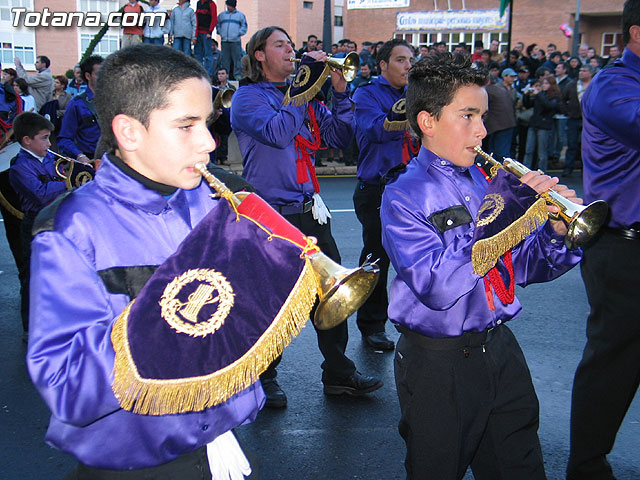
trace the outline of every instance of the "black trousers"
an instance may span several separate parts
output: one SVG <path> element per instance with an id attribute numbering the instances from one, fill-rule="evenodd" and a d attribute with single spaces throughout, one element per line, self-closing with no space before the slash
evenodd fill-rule
<path id="1" fill-rule="evenodd" d="M 463 478 L 470 464 L 476 480 L 509 480 L 546 479 L 537 431 L 539 422 L 539 406 L 525 358 L 513 334 L 506 326 L 502 325 L 486 333 L 467 333 L 460 337 L 432 339 L 413 333 L 402 333 L 396 349 L 394 365 L 397 390 L 401 408 L 400 433 L 407 446 L 405 465 L 408 479 L 458 480 Z"/>
<path id="2" fill-rule="evenodd" d="M 183 455 L 168 463 L 154 467 L 145 468 L 128 471 L 124 471 L 94 468 L 80 463 L 76 469 L 66 476 L 64 480 L 208 480 L 212 478 L 209 466 L 206 445 L 190 453 Z M 249 480 L 255 480 L 260 478 L 260 474 L 257 460 L 243 447 L 245 455 L 249 461 L 252 471 L 251 475 L 245 478 Z"/>
<path id="3" fill-rule="evenodd" d="M 322 381 L 346 378 L 353 374 L 356 369 L 355 365 L 345 354 L 348 338 L 348 325 L 346 321 L 328 330 L 320 330 L 315 327 L 319 348 L 324 358 L 322 365 L 323 372 Z M 330 219 L 327 224 L 321 225 L 314 219 L 311 212 L 283 216 L 306 235 L 315 237 L 322 252 L 337 263 L 342 261 L 334 238 L 331 232 Z M 261 379 L 270 379 L 275 378 L 277 374 L 276 368 L 282 357 L 278 357 L 261 376 Z M 316 304 L 311 313 L 311 319 L 315 312 Z"/>
<path id="4" fill-rule="evenodd" d="M 382 196 L 382 189 L 377 185 L 372 185 L 358 182 L 353 197 L 355 211 L 358 219 L 362 225 L 363 248 L 360 257 L 361 265 L 371 253 L 371 261 L 379 259 L 380 274 L 378 282 L 373 292 L 357 313 L 357 326 L 364 335 L 384 332 L 388 305 L 387 280 L 390 261 L 382 245 L 382 229 L 380 215 L 380 208 Z"/>
<path id="5" fill-rule="evenodd" d="M 33 224 L 35 220 L 36 214 L 25 213 L 20 225 L 20 243 L 21 255 L 18 267 L 21 286 L 21 314 L 24 333 L 29 331 L 29 298 L 30 266 L 31 242 L 33 238 L 32 231 Z"/>
<path id="6" fill-rule="evenodd" d="M 640 270 L 640 240 L 628 240 L 605 231 L 592 246 L 585 249 L 581 269 L 591 309 L 587 322 L 587 341 L 582 358 L 575 375 L 572 395 L 570 456 L 568 466 L 567 479 L 613 479 L 612 470 L 605 456 L 612 450 L 618 430 L 640 383 Z"/>

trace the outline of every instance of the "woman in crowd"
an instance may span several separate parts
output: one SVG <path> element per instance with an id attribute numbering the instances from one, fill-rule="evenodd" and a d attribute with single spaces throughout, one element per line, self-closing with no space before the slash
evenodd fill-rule
<path id="1" fill-rule="evenodd" d="M 14 88 L 17 94 L 19 94 L 24 102 L 23 112 L 36 112 L 36 105 L 35 100 L 33 96 L 29 94 L 29 90 L 28 85 L 25 79 L 21 78 L 16 78 L 14 81 Z"/>
<path id="2" fill-rule="evenodd" d="M 549 137 L 553 123 L 553 116 L 558 110 L 560 95 L 560 90 L 554 76 L 548 76 L 540 81 L 535 82 L 530 90 L 524 94 L 523 102 L 526 108 L 533 106 L 533 113 L 529 122 L 529 126 L 526 145 L 525 165 L 533 170 L 533 159 L 536 148 L 538 153 L 537 158 L 538 159 L 537 168 L 543 171 L 547 170 L 548 150 L 547 151 Z"/>

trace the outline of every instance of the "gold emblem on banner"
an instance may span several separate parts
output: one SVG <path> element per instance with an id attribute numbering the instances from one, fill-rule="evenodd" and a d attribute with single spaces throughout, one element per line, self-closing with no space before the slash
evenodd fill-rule
<path id="1" fill-rule="evenodd" d="M 311 72 L 310 68 L 306 65 L 302 65 L 299 69 L 293 84 L 294 87 L 302 87 L 306 85 L 311 77 Z"/>
<path id="2" fill-rule="evenodd" d="M 504 209 L 505 202 L 501 195 L 495 193 L 485 195 L 484 201 L 480 207 L 477 216 L 476 226 L 478 227 L 487 225 L 493 222 L 500 214 Z M 484 218 L 481 218 L 482 214 L 490 210 L 492 210 L 489 215 Z"/>
<path id="3" fill-rule="evenodd" d="M 212 269 L 192 269 L 175 278 L 165 289 L 159 303 L 161 307 L 161 315 L 170 326 L 177 331 L 191 336 L 200 337 L 215 333 L 224 323 L 234 303 L 235 294 L 231 285 L 222 274 Z M 194 283 L 198 283 L 195 290 L 189 295 L 186 302 L 180 301 L 177 297 L 184 288 Z M 217 304 L 217 310 L 205 320 L 200 320 L 200 312 L 207 305 Z"/>
<path id="4" fill-rule="evenodd" d="M 406 98 L 402 98 L 397 101 L 397 103 L 396 101 L 392 107 L 392 111 L 397 114 L 405 114 L 406 112 Z"/>

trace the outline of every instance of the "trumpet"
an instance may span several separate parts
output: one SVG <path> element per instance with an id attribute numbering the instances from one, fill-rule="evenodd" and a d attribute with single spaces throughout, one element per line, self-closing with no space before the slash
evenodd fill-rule
<path id="1" fill-rule="evenodd" d="M 325 61 L 332 71 L 340 71 L 347 82 L 353 81 L 356 77 L 360 66 L 360 60 L 359 55 L 355 52 L 351 52 L 343 58 L 327 57 Z M 298 63 L 302 61 L 294 57 L 288 59 L 294 63 Z"/>
<path id="2" fill-rule="evenodd" d="M 224 90 L 219 90 L 213 102 L 213 107 L 215 111 L 221 108 L 231 108 L 232 102 L 232 98 L 235 92 L 233 89 L 229 88 Z"/>
<path id="3" fill-rule="evenodd" d="M 570 249 L 577 249 L 587 244 L 605 222 L 609 208 L 607 203 L 602 200 L 595 201 L 586 206 L 577 204 L 569 200 L 554 190 L 551 189 L 539 195 L 549 204 L 558 207 L 558 214 L 549 212 L 549 217 L 555 220 L 562 220 L 568 225 L 568 231 L 565 237 L 565 245 Z M 521 163 L 510 158 L 504 158 L 503 164 L 494 159 L 491 154 L 485 153 L 480 146 L 475 146 L 474 151 L 490 163 L 490 176 L 494 177 L 499 169 L 503 169 L 519 178 L 532 171 Z"/>
<path id="4" fill-rule="evenodd" d="M 350 269 L 345 268 L 332 260 L 318 249 L 306 254 L 317 281 L 319 302 L 315 312 L 313 321 L 317 328 L 323 330 L 332 328 L 343 322 L 352 314 L 360 308 L 371 294 L 377 283 L 380 269 L 375 262 L 369 262 L 369 257 L 361 267 Z M 207 170 L 204 164 L 200 163 L 195 165 L 195 169 L 200 173 L 219 196 L 225 198 L 237 208 L 250 195 L 256 195 L 243 192 L 232 193 L 225 184 Z M 266 208 L 271 209 L 262 199 Z"/>

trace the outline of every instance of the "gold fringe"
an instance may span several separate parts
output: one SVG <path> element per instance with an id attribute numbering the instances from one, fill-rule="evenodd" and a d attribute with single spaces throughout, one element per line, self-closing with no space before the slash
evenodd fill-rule
<path id="1" fill-rule="evenodd" d="M 390 131 L 402 131 L 408 129 L 409 125 L 409 124 L 408 120 L 398 121 L 390 121 L 386 117 L 383 126 L 385 130 Z"/>
<path id="2" fill-rule="evenodd" d="M 282 103 L 286 106 L 291 103 L 296 106 L 300 106 L 313 100 L 318 92 L 319 92 L 330 74 L 330 70 L 328 65 L 325 65 L 325 67 L 316 81 L 308 89 L 293 97 L 289 96 L 292 86 L 290 85 L 286 92 L 285 96 Z"/>
<path id="3" fill-rule="evenodd" d="M 300 332 L 309 318 L 310 312 L 315 302 L 318 286 L 316 276 L 311 267 L 310 262 L 307 258 L 304 267 L 295 285 L 276 317 L 265 332 L 258 340 L 240 359 L 218 371 L 203 376 L 172 380 L 145 379 L 140 376 L 132 358 L 127 335 L 128 316 L 133 300 L 115 322 L 111 335 L 111 339 L 115 352 L 114 377 L 112 389 L 122 408 L 138 414 L 161 415 L 200 411 L 223 402 L 245 389 L 257 381 L 260 375 L 283 350 Z"/>
<path id="4" fill-rule="evenodd" d="M 489 270 L 495 266 L 499 258 L 510 249 L 515 246 L 536 230 L 548 220 L 548 212 L 545 200 L 540 197 L 524 214 L 505 229 L 489 238 L 480 240 L 474 243 L 472 250 L 472 258 L 473 272 L 483 277 Z"/>

